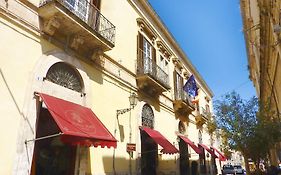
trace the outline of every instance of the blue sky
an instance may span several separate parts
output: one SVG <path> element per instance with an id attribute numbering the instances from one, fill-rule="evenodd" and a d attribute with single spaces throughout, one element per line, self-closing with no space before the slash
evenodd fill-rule
<path id="1" fill-rule="evenodd" d="M 242 98 L 247 99 L 255 95 L 255 90 L 249 78 L 249 74 L 247 68 L 247 57 L 243 33 L 242 30 L 242 20 L 239 5 L 239 0 L 162 0 L 149 0 L 150 3 L 187 55 L 193 64 L 207 83 L 214 93 L 214 99 L 218 99 L 222 95 L 233 90 L 237 91 L 241 96 Z"/>

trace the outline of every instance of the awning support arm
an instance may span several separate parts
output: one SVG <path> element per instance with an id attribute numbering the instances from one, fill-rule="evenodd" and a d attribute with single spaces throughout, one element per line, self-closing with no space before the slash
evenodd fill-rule
<path id="1" fill-rule="evenodd" d="M 62 135 L 64 134 L 61 132 L 59 133 L 50 135 L 37 138 L 28 140 L 25 140 L 25 144 L 29 143 L 28 142 L 41 140 L 50 138 Z"/>

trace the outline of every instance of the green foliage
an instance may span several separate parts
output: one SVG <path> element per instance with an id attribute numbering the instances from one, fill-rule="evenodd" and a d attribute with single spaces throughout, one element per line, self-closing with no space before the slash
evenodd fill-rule
<path id="1" fill-rule="evenodd" d="M 219 129 L 221 129 L 227 141 L 225 147 L 231 149 L 242 152 L 243 155 L 252 158 L 253 160 L 257 160 L 264 159 L 269 151 L 276 142 L 280 140 L 281 131 L 280 122 L 274 113 L 275 112 L 270 111 L 270 106 L 261 105 L 256 97 L 253 97 L 245 102 L 235 91 L 224 96 L 222 99 L 215 102 L 215 109 L 216 113 L 215 120 Z"/>
<path id="2" fill-rule="evenodd" d="M 211 135 L 215 132 L 217 128 L 217 124 L 213 117 L 209 116 L 208 118 L 209 118 L 207 122 L 206 122 L 208 133 Z"/>

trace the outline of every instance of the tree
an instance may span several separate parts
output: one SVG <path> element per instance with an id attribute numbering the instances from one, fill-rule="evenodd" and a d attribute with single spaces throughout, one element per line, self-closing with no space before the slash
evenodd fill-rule
<path id="1" fill-rule="evenodd" d="M 251 99 L 247 100 L 243 100 L 237 92 L 232 92 L 227 94 L 220 100 L 215 101 L 215 120 L 218 128 L 221 129 L 224 134 L 224 137 L 227 138 L 227 144 L 223 147 L 238 151 L 242 153 L 246 162 L 246 169 L 249 173 L 248 158 L 250 158 L 257 162 L 261 160 L 265 160 L 267 156 L 269 151 L 273 146 L 276 142 L 280 140 L 280 135 L 281 127 L 280 122 L 274 113 L 270 111 L 268 106 L 261 105 L 256 97 L 252 97 Z"/>

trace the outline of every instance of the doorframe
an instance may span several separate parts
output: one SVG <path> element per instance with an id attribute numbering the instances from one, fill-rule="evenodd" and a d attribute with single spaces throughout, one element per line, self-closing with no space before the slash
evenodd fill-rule
<path id="1" fill-rule="evenodd" d="M 39 61 L 35 64 L 34 68 L 30 74 L 28 79 L 29 83 L 26 89 L 24 100 L 23 111 L 24 118 L 21 118 L 20 125 L 18 130 L 18 134 L 15 159 L 15 163 L 13 167 L 13 174 L 22 175 L 30 174 L 32 164 L 35 142 L 27 142 L 25 141 L 36 137 L 36 123 L 38 115 L 38 111 L 40 104 L 38 100 L 34 96 L 34 92 L 41 92 L 43 88 L 44 84 L 44 77 L 46 76 L 47 72 L 52 65 L 58 62 L 65 62 L 71 65 L 77 69 L 83 80 L 84 84 L 84 91 L 86 95 L 82 97 L 81 96 L 82 100 L 73 99 L 72 103 L 73 102 L 77 103 L 83 106 L 90 107 L 91 105 L 91 99 L 89 98 L 91 93 L 90 84 L 90 79 L 87 74 L 85 70 L 80 62 L 77 58 L 73 57 L 62 51 L 58 50 L 53 50 L 40 56 Z"/>

